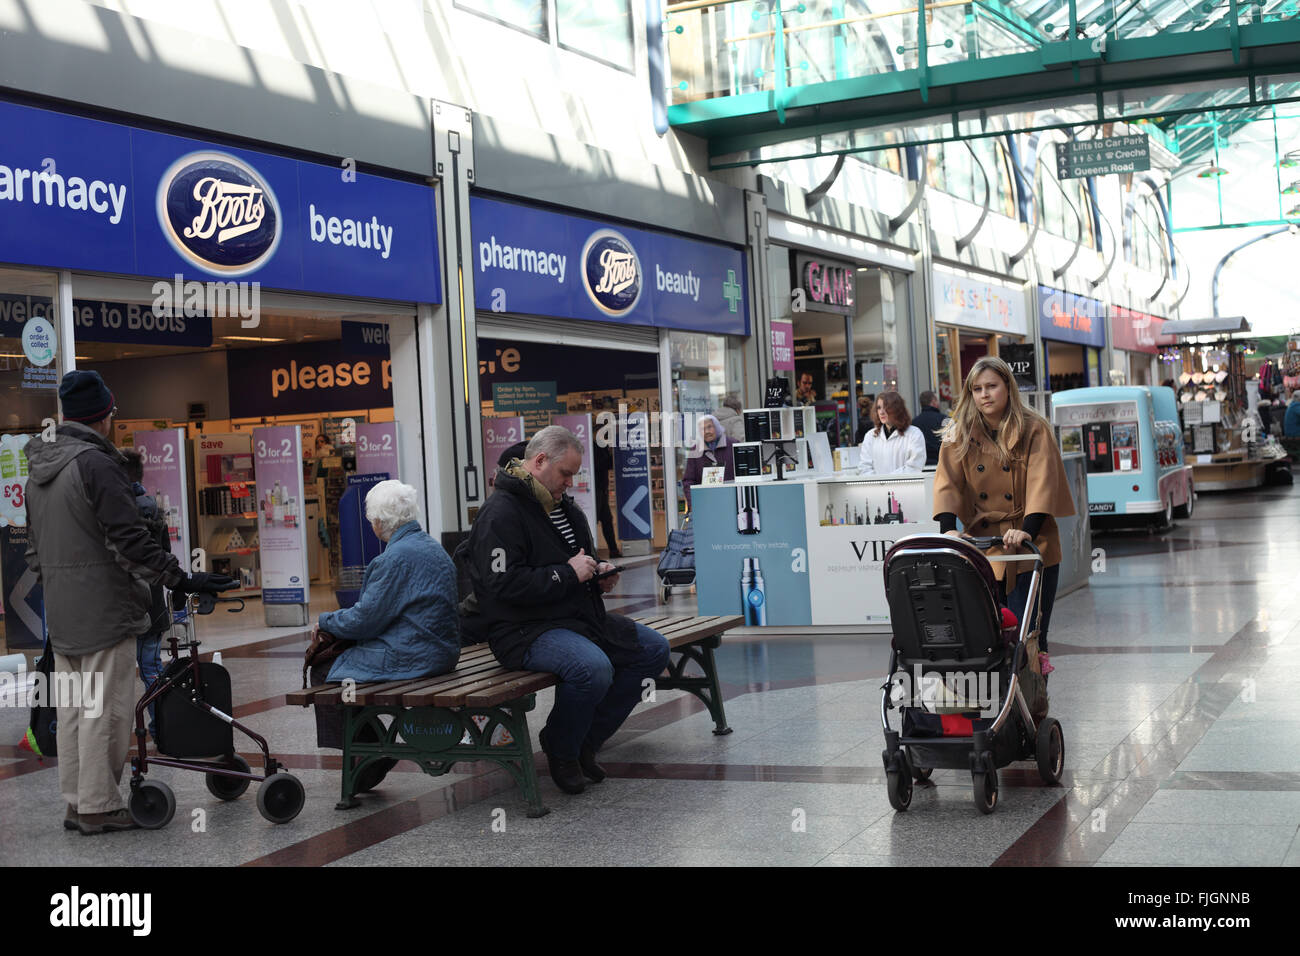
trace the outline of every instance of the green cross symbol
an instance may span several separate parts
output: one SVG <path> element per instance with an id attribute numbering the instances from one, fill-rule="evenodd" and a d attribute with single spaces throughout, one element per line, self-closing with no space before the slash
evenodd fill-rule
<path id="1" fill-rule="evenodd" d="M 729 311 L 735 314 L 738 310 L 738 303 L 742 296 L 742 291 L 740 286 L 736 279 L 735 270 L 729 269 L 727 279 L 723 286 L 723 298 L 727 300 L 729 304 Z"/>

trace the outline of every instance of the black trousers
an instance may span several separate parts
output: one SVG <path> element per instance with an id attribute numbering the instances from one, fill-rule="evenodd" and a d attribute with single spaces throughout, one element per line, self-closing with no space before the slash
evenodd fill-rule
<path id="1" fill-rule="evenodd" d="M 597 519 L 607 547 L 611 554 L 619 550 L 614 530 L 612 513 L 609 504 L 608 488 L 596 490 Z"/>
<path id="2" fill-rule="evenodd" d="M 1060 564 L 1044 568 L 1039 598 L 1042 614 L 1042 621 L 1039 638 L 1039 650 L 1045 652 L 1049 651 L 1047 637 L 1059 578 Z M 1031 573 L 1018 574 L 1016 585 L 1007 597 L 1006 606 L 1023 622 L 1031 577 Z"/>

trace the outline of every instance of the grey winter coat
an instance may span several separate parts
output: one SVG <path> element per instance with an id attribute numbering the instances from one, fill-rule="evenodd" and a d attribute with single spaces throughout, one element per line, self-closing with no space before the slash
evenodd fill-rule
<path id="1" fill-rule="evenodd" d="M 175 557 L 161 547 L 150 534 L 138 511 L 136 498 L 119 453 L 108 441 L 83 424 L 68 422 L 58 427 L 54 441 L 32 440 L 26 447 L 30 474 L 26 489 L 29 542 L 26 556 L 30 566 L 39 574 L 44 588 L 47 626 L 52 647 L 63 655 L 78 656 L 98 651 L 145 633 L 150 627 L 151 583 L 174 587 L 184 576 Z"/>

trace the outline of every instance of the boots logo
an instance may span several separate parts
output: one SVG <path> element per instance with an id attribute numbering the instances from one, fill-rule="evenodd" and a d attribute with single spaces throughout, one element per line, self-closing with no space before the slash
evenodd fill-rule
<path id="1" fill-rule="evenodd" d="M 205 150 L 180 157 L 161 178 L 157 194 L 157 214 L 164 234 L 177 253 L 197 267 L 214 275 L 239 276 L 264 266 L 277 249 L 281 231 L 281 219 L 275 194 L 251 166 L 232 155 Z"/>
<path id="2" fill-rule="evenodd" d="M 603 229 L 593 233 L 585 244 L 582 257 L 584 286 L 592 302 L 606 315 L 617 317 L 627 314 L 636 306 L 642 290 L 642 274 L 640 262 L 632 245 L 618 231 Z"/>

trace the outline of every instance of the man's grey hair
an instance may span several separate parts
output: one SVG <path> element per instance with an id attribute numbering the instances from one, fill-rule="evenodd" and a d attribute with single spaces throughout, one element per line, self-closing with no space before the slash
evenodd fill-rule
<path id="1" fill-rule="evenodd" d="M 548 459 L 559 459 L 572 450 L 582 455 L 584 451 L 583 445 L 575 435 L 563 426 L 551 425 L 539 430 L 528 443 L 525 452 L 525 459 L 530 460 L 540 454 L 545 454 Z"/>
<path id="2" fill-rule="evenodd" d="M 418 494 L 415 488 L 395 480 L 384 480 L 372 487 L 365 499 L 365 513 L 367 520 L 379 525 L 380 537 L 386 538 L 405 523 L 419 520 Z"/>

